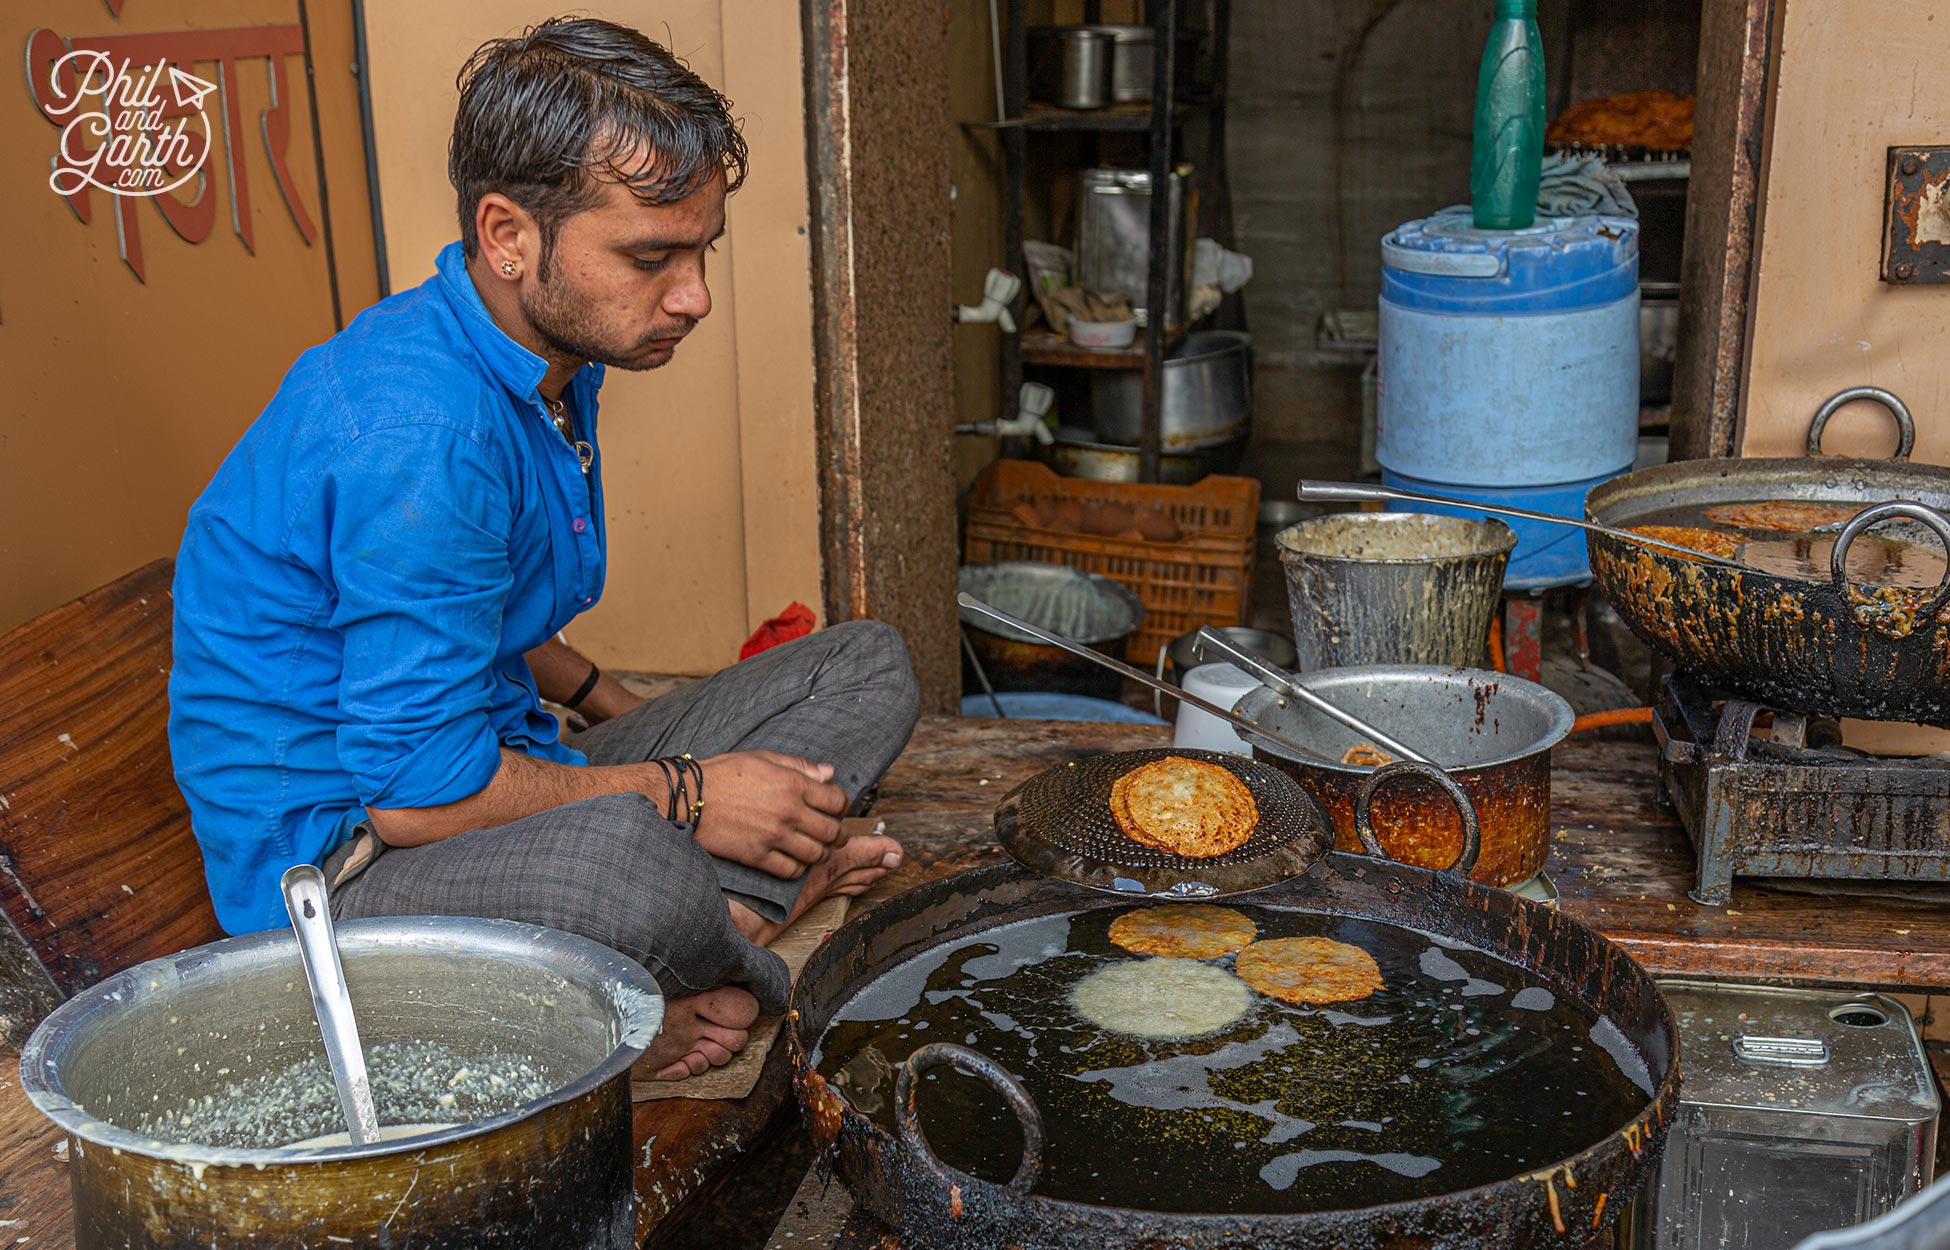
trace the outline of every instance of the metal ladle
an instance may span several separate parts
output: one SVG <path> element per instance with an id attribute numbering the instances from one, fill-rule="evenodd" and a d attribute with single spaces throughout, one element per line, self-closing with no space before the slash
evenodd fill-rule
<path id="1" fill-rule="evenodd" d="M 1572 517 L 1370 484 L 1303 480 L 1298 484 L 1297 495 L 1300 501 L 1329 503 L 1406 502 L 1435 504 L 1458 509 L 1576 528 L 1603 534 L 1625 542 L 1651 547 L 1690 558 L 1747 571 L 1752 571 L 1736 561 L 1642 534 Z"/>
<path id="2" fill-rule="evenodd" d="M 1302 756 L 1338 766 L 1340 762 L 1159 678 L 992 606 L 963 591 L 956 596 L 959 605 L 1030 636 L 1102 666 L 1228 722 L 1234 726 Z M 1385 735 L 1302 686 L 1286 681 L 1295 696 L 1387 750 L 1398 750 L 1403 757 L 1429 764 L 1427 758 L 1406 748 Z M 1220 645 L 1228 654 L 1244 658 L 1251 667 L 1246 670 L 1254 675 L 1276 672 L 1255 657 L 1234 648 L 1220 639 Z"/>
<path id="3" fill-rule="evenodd" d="M 1201 660 L 1208 649 L 1216 652 L 1271 689 L 1301 702 L 1361 735 L 1375 746 L 1401 759 L 1441 767 L 1432 760 L 1327 700 L 1249 652 L 1235 645 L 1208 627 L 1200 627 L 1193 650 Z"/>
<path id="4" fill-rule="evenodd" d="M 380 1133 L 356 1023 L 335 938 L 324 876 L 316 866 L 302 863 L 286 871 L 280 880 L 344 1118 L 352 1145 L 366 1145 L 380 1140 Z"/>

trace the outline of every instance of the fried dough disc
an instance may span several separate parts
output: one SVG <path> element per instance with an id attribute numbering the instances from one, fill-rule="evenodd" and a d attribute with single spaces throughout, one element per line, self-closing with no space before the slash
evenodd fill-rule
<path id="1" fill-rule="evenodd" d="M 1844 523 L 1868 505 L 1861 504 L 1841 504 L 1783 500 L 1720 505 L 1706 510 L 1706 516 L 1713 520 L 1743 528 L 1787 532 L 1801 532 Z"/>
<path id="2" fill-rule="evenodd" d="M 1741 540 L 1736 536 L 1723 531 L 1701 528 L 1657 525 L 1629 526 L 1629 532 L 1671 543 L 1710 555 L 1732 560 L 1738 550 Z M 1677 553 L 1661 552 L 1670 555 Z"/>
<path id="3" fill-rule="evenodd" d="M 1383 987 L 1377 963 L 1369 953 L 1357 946 L 1320 937 L 1276 938 L 1250 945 L 1240 952 L 1236 964 L 1239 977 L 1261 993 L 1293 1003 L 1331 1003 L 1364 999 Z"/>
<path id="4" fill-rule="evenodd" d="M 1258 810 L 1250 789 L 1229 770 L 1217 764 L 1170 755 L 1140 766 L 1118 778 L 1112 787 L 1110 805 L 1113 816 L 1126 835 L 1143 844 L 1181 856 L 1207 858 L 1226 853 L 1247 842 L 1258 822 Z"/>
<path id="5" fill-rule="evenodd" d="M 1240 912 L 1221 906 L 1182 903 L 1162 905 L 1130 911 L 1118 916 L 1109 927 L 1109 939 L 1118 946 L 1141 955 L 1197 959 L 1208 959 L 1234 953 L 1252 942 L 1257 932 L 1255 924 Z"/>
<path id="6" fill-rule="evenodd" d="M 1393 757 L 1366 742 L 1361 742 L 1347 749 L 1341 758 L 1343 764 L 1356 767 L 1381 767 L 1393 762 Z"/>
<path id="7" fill-rule="evenodd" d="M 1185 959 L 1153 958 L 1112 964 L 1078 982 L 1069 995 L 1073 1007 L 1088 1023 L 1109 1031 L 1150 1038 L 1184 1038 L 1214 1032 L 1242 1018 L 1251 1007 L 1251 995 L 1243 981 L 1220 968 Z"/>

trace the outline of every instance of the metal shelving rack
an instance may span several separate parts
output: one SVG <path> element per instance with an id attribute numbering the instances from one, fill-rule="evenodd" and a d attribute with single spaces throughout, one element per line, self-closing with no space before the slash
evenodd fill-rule
<path id="1" fill-rule="evenodd" d="M 1145 16 L 1154 33 L 1152 94 L 1149 103 L 1113 105 L 1100 110 L 1080 111 L 1030 103 L 1027 98 L 1027 0 L 1009 0 L 1004 65 L 1004 103 L 1008 119 L 1001 129 L 1005 179 L 1004 193 L 1006 263 L 1011 272 L 1025 275 L 1023 205 L 1029 134 L 1036 133 L 1144 133 L 1152 188 L 1149 225 L 1149 262 L 1145 306 L 1149 311 L 1141 345 L 1117 352 L 1078 349 L 1052 335 L 1003 336 L 1000 362 L 1001 392 L 1010 405 L 1020 393 L 1024 363 L 1052 366 L 1143 370 L 1143 397 L 1139 476 L 1144 483 L 1158 481 L 1161 455 L 1162 363 L 1182 328 L 1169 325 L 1173 311 L 1166 308 L 1167 263 L 1182 262 L 1182 253 L 1167 237 L 1170 219 L 1168 187 L 1180 125 L 1198 106 L 1207 114 L 1209 176 L 1218 195 L 1224 197 L 1224 68 L 1229 30 L 1229 0 L 1211 0 L 1211 81 L 1199 106 L 1180 100 L 1177 93 L 1180 0 L 1146 0 Z M 1100 22 L 1100 0 L 1085 0 L 1085 24 Z M 1019 326 L 1026 321 L 1027 290 L 1014 308 Z"/>

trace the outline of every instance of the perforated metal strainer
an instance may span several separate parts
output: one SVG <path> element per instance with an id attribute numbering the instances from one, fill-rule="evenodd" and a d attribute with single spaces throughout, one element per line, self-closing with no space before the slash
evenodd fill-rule
<path id="1" fill-rule="evenodd" d="M 1283 772 L 1253 760 L 1225 753 L 1186 749 L 1154 749 L 1102 755 L 1054 767 L 1032 777 L 1003 798 L 994 817 L 998 839 L 1014 858 L 1036 872 L 1107 892 L 1144 897 L 1207 898 L 1258 890 L 1303 873 L 1333 845 L 1333 828 L 1320 806 Z M 1137 842 L 1123 832 L 1110 811 L 1112 783 L 1137 767 L 1173 755 L 1223 766 L 1250 789 L 1260 816 L 1250 839 L 1234 850 L 1207 859 L 1178 856 Z"/>

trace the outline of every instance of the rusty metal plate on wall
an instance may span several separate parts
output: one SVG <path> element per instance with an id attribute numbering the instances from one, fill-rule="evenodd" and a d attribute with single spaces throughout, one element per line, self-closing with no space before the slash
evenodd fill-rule
<path id="1" fill-rule="evenodd" d="M 1881 281 L 1902 285 L 1950 282 L 1950 146 L 1888 148 L 1888 175 L 1885 211 L 1885 235 L 1880 272 Z"/>

